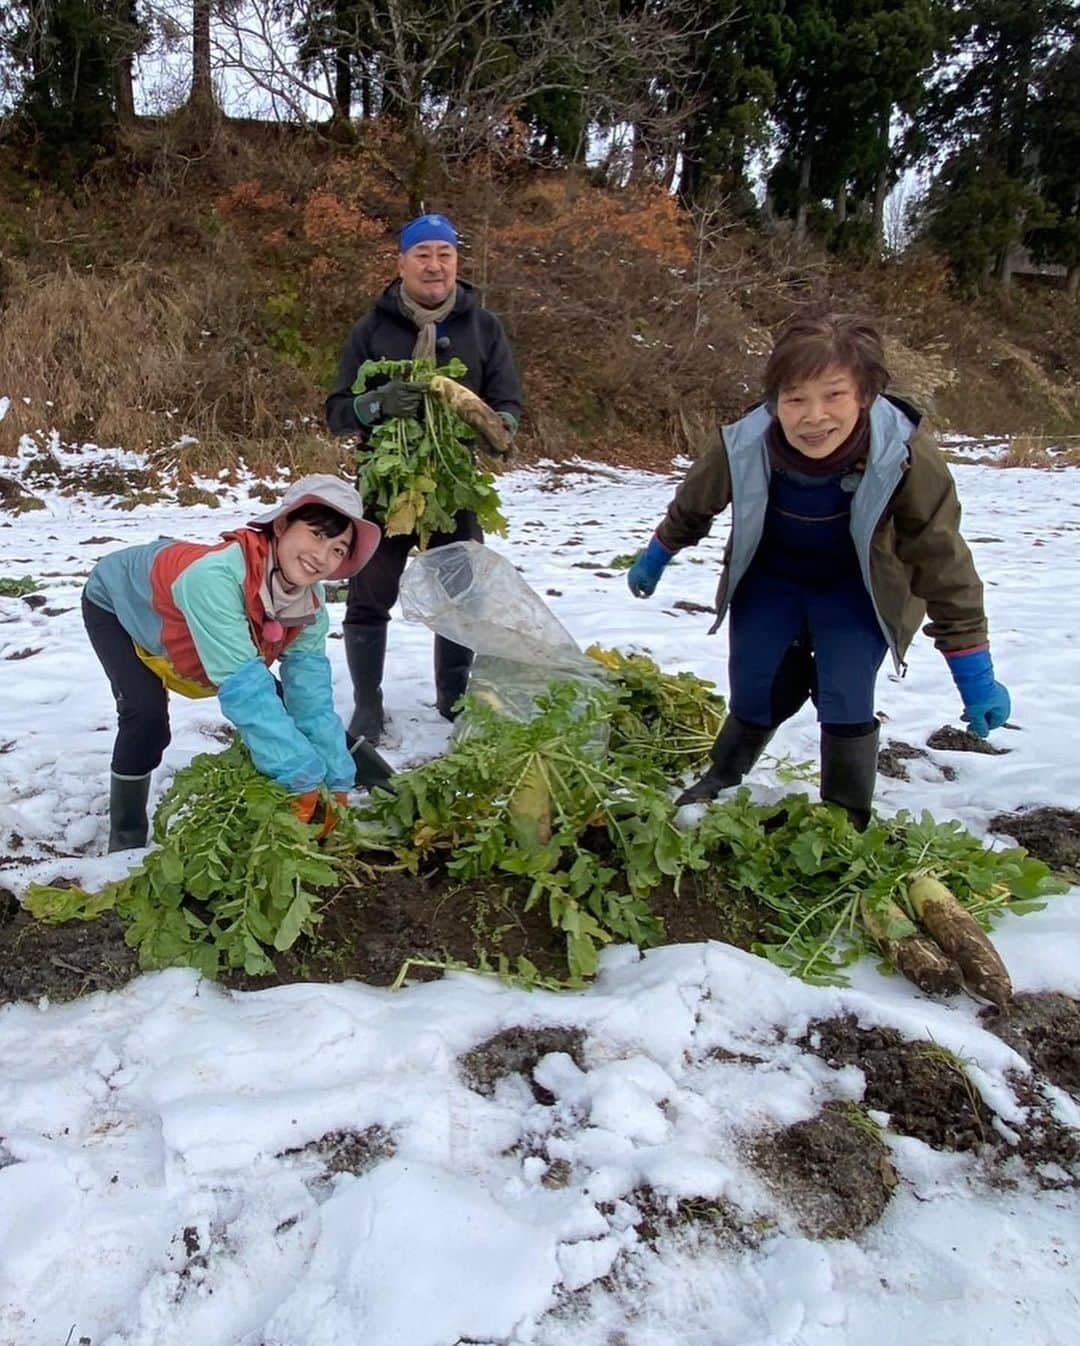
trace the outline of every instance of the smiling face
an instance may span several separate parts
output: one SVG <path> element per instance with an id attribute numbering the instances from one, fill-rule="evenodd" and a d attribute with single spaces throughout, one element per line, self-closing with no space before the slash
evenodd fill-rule
<path id="1" fill-rule="evenodd" d="M 832 364 L 820 374 L 781 389 L 777 399 L 777 416 L 788 443 L 808 458 L 819 459 L 827 457 L 847 439 L 854 429 L 863 406 L 858 383 L 852 371 L 842 366 Z"/>
<path id="2" fill-rule="evenodd" d="M 354 529 L 352 522 L 342 533 L 332 537 L 321 527 L 300 519 L 280 520 L 275 521 L 275 550 L 277 567 L 287 585 L 294 588 L 305 587 L 329 578 L 349 555 Z"/>
<path id="3" fill-rule="evenodd" d="M 444 302 L 456 286 L 458 257 L 457 248 L 448 242 L 431 241 L 418 244 L 399 256 L 399 272 L 405 292 L 417 303 L 427 308 L 436 308 Z"/>

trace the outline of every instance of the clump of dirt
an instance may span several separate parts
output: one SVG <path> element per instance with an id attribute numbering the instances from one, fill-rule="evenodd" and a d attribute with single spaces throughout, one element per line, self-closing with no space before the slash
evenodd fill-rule
<path id="1" fill-rule="evenodd" d="M 953 781 L 958 777 L 955 768 L 950 765 L 937 763 L 926 750 L 899 740 L 890 740 L 886 746 L 879 751 L 877 768 L 880 775 L 904 781 L 911 781 L 905 763 L 912 761 L 921 760 L 931 763 L 947 781 Z"/>
<path id="2" fill-rule="evenodd" d="M 1007 1043 L 1036 1071 L 1080 1101 L 1080 1002 L 1061 993 L 1022 993 L 1013 997 L 1008 1017 L 988 1008 L 980 1016 L 984 1027 Z"/>
<path id="3" fill-rule="evenodd" d="M 879 1130 L 862 1109 L 851 1103 L 832 1102 L 815 1117 L 757 1141 L 751 1151 L 751 1161 L 769 1185 L 794 1210 L 800 1229 L 807 1237 L 821 1239 L 850 1238 L 880 1219 L 898 1181 Z"/>
<path id="4" fill-rule="evenodd" d="M 124 923 L 111 911 L 90 922 L 76 921 L 50 926 L 33 918 L 16 904 L 12 913 L 10 901 L 4 900 L 3 909 L 10 918 L 0 922 L 0 1003 L 45 998 L 55 1001 L 67 1001 L 92 992 L 114 989 L 125 984 L 139 973 L 137 954 L 124 941 Z"/>
<path id="5" fill-rule="evenodd" d="M 863 1103 L 866 1108 L 888 1112 L 891 1130 L 917 1138 L 937 1150 L 974 1151 L 994 1138 L 993 1116 L 967 1078 L 960 1060 L 932 1042 L 906 1041 L 894 1028 L 861 1028 L 853 1015 L 813 1022 L 800 1045 L 837 1067 L 853 1065 L 862 1070 L 867 1080 Z"/>
<path id="6" fill-rule="evenodd" d="M 863 1106 L 889 1113 L 889 1129 L 921 1140 L 937 1150 L 976 1151 L 993 1166 L 997 1177 L 1007 1181 L 1011 1166 L 1018 1161 L 1043 1187 L 1053 1189 L 1075 1185 L 1079 1179 L 1080 1140 L 1055 1119 L 1036 1079 L 1016 1075 L 1009 1084 L 1028 1117 L 1021 1127 L 1010 1121 L 1002 1130 L 966 1075 L 963 1061 L 936 1043 L 907 1041 L 891 1028 L 861 1028 L 851 1015 L 842 1018 L 813 1022 L 801 1045 L 823 1057 L 831 1066 L 855 1065 L 867 1077 Z M 1044 1058 L 1056 1062 L 1076 1049 L 1076 1001 L 1068 1011 L 1052 1005 L 1041 1014 L 1032 1007 L 1021 1008 L 1017 1034 L 1027 1015 L 1032 1022 L 1031 1034 Z M 1009 1022 L 989 1010 L 983 1016 L 987 1027 L 1012 1043 L 1002 1030 Z"/>
<path id="7" fill-rule="evenodd" d="M 549 1106 L 555 1101 L 553 1095 L 533 1079 L 533 1073 L 542 1058 L 556 1052 L 567 1054 L 582 1071 L 586 1069 L 584 1056 L 585 1032 L 577 1027 L 549 1026 L 526 1027 L 514 1026 L 493 1036 L 462 1055 L 458 1060 L 464 1077 L 470 1088 L 487 1097 L 493 1097 L 498 1081 L 514 1074 L 523 1076 L 530 1086 L 537 1101 Z"/>
<path id="8" fill-rule="evenodd" d="M 1053 869 L 1080 883 L 1080 811 L 1057 807 L 1040 807 L 1013 813 L 1001 813 L 992 818 L 989 825 L 991 831 L 1006 835 Z"/>
<path id="9" fill-rule="evenodd" d="M 287 1149 L 276 1157 L 312 1155 L 321 1159 L 327 1175 L 349 1173 L 359 1176 L 396 1154 L 396 1144 L 391 1133 L 376 1123 L 360 1131 L 342 1129 L 331 1131 L 301 1147 Z"/>
<path id="10" fill-rule="evenodd" d="M 1006 755 L 1011 750 L 996 745 L 969 732 L 949 725 L 945 725 L 931 733 L 927 739 L 927 746 L 937 750 L 965 752 L 986 755 Z"/>

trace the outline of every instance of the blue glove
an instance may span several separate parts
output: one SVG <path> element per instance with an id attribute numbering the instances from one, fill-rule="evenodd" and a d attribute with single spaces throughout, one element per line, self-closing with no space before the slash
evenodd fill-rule
<path id="1" fill-rule="evenodd" d="M 326 655 L 312 651 L 286 652 L 280 663 L 280 674 L 283 688 L 285 708 L 303 735 L 309 740 L 326 764 L 325 783 L 331 791 L 347 791 L 353 788 L 356 775 L 356 764 L 347 747 L 344 725 L 334 710 L 331 669 Z"/>
<path id="2" fill-rule="evenodd" d="M 225 678 L 218 688 L 220 709 L 236 728 L 257 769 L 292 793 L 302 794 L 322 785 L 328 768 L 321 755 L 297 726 L 278 695 L 274 680 L 265 663 L 260 658 L 253 658 L 238 670 Z"/>
<path id="3" fill-rule="evenodd" d="M 1011 714 L 1011 699 L 1005 686 L 994 679 L 994 671 L 989 650 L 984 648 L 946 655 L 951 673 L 964 705 L 963 717 L 973 734 L 980 738 L 986 738 L 991 730 L 1001 727 Z"/>
<path id="4" fill-rule="evenodd" d="M 674 556 L 659 540 L 655 533 L 644 550 L 640 553 L 628 572 L 627 580 L 631 593 L 636 597 L 642 598 L 651 596 L 654 592 L 664 569 Z"/>

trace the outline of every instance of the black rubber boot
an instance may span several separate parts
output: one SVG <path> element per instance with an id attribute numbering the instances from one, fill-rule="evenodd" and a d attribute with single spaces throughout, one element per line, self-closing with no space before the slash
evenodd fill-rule
<path id="1" fill-rule="evenodd" d="M 775 729 L 747 724 L 729 713 L 710 751 L 712 764 L 703 776 L 687 788 L 676 800 L 676 806 L 713 800 L 723 789 L 738 785 L 755 764 L 775 733 Z"/>
<path id="2" fill-rule="evenodd" d="M 387 789 L 394 789 L 390 784 L 395 774 L 393 768 L 366 739 L 356 739 L 347 733 L 346 737 L 347 745 L 356 765 L 355 787 L 369 790 L 376 787 Z"/>
<path id="3" fill-rule="evenodd" d="M 880 726 L 876 725 L 871 731 L 856 737 L 840 736 L 821 728 L 821 797 L 823 802 L 835 804 L 846 810 L 856 831 L 864 831 L 870 822 L 876 777 Z"/>
<path id="4" fill-rule="evenodd" d="M 152 772 L 136 777 L 119 775 L 113 772 L 110 781 L 110 801 L 109 806 L 110 828 L 108 847 L 109 853 L 144 847 L 147 843 L 149 825 L 148 821 L 147 804 Z"/>
<path id="5" fill-rule="evenodd" d="M 456 718 L 455 705 L 466 692 L 469 674 L 474 655 L 472 650 L 442 637 L 436 636 L 434 647 L 434 659 L 437 709 L 443 718 L 452 721 Z"/>
<path id="6" fill-rule="evenodd" d="M 344 624 L 343 631 L 346 657 L 353 688 L 354 710 L 347 727 L 350 746 L 356 741 L 365 740 L 373 748 L 378 746 L 384 727 L 384 716 L 381 686 L 384 669 L 387 637 L 386 624 L 371 626 Z"/>

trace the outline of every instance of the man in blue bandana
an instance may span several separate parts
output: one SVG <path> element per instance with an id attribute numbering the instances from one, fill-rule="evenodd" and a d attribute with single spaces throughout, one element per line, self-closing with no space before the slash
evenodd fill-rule
<path id="1" fill-rule="evenodd" d="M 457 357 L 468 369 L 461 381 L 501 415 L 513 434 L 521 414 L 523 396 L 507 338 L 497 316 L 482 306 L 472 285 L 457 278 L 459 237 L 449 218 L 427 213 L 409 222 L 401 232 L 398 275 L 363 318 L 354 325 L 341 357 L 336 382 L 326 402 L 327 423 L 334 434 L 359 436 L 363 445 L 374 426 L 389 418 L 421 416 L 422 394 L 418 386 L 399 380 L 387 380 L 357 396 L 351 391 L 360 365 L 369 360 L 434 359 L 440 366 Z M 382 683 L 388 622 L 415 535 L 384 536 L 375 556 L 350 585 L 343 635 L 354 692 L 354 712 L 347 728 L 351 743 L 362 738 L 377 746 L 384 729 Z M 435 641 L 435 677 L 438 709 L 447 720 L 466 686 L 473 652 L 438 636 Z M 465 510 L 457 515 L 453 532 L 433 535 L 429 548 L 465 539 L 484 540 L 474 513 Z"/>

